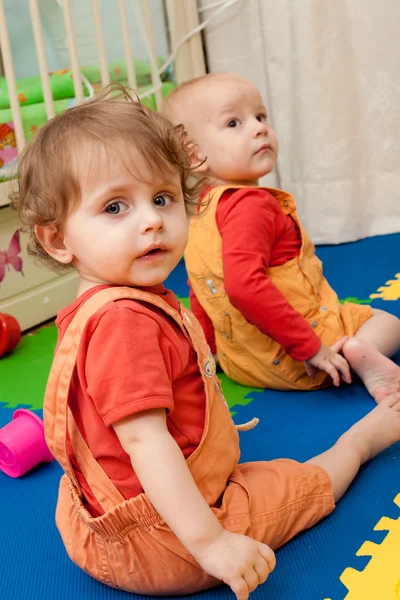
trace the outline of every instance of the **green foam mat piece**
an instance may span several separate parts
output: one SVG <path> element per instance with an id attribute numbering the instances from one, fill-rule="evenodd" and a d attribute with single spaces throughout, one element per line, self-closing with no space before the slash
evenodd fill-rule
<path id="1" fill-rule="evenodd" d="M 57 334 L 55 323 L 49 326 L 45 326 L 35 332 L 24 335 L 19 344 L 12 353 L 0 359 L 0 402 L 11 408 L 21 405 L 25 405 L 35 410 L 43 408 L 43 400 L 47 380 L 53 357 Z"/>
<path id="2" fill-rule="evenodd" d="M 39 329 L 32 333 L 25 334 L 16 349 L 10 354 L 0 359 L 0 402 L 11 409 L 24 404 L 35 410 L 43 408 L 43 401 L 46 384 L 52 361 L 57 338 L 57 331 L 54 323 Z M 242 386 L 232 381 L 223 372 L 217 372 L 219 377 L 226 400 L 230 409 L 237 405 L 245 406 L 251 402 L 252 398 L 248 397 L 251 392 L 258 391 L 253 388 Z M 189 299 L 181 296 L 180 301 L 189 309 Z"/>
<path id="3" fill-rule="evenodd" d="M 218 372 L 218 378 L 220 379 L 224 395 L 230 409 L 237 405 L 245 406 L 249 404 L 254 398 L 248 396 L 251 393 L 263 391 L 259 389 L 243 386 L 235 382 L 230 379 L 222 372 Z M 231 411 L 233 416 L 235 413 Z"/>

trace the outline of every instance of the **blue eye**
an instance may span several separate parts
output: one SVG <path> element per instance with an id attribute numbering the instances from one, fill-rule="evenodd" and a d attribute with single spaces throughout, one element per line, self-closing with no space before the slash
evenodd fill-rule
<path id="1" fill-rule="evenodd" d="M 173 201 L 173 197 L 167 194 L 159 194 L 161 195 L 157 195 L 154 199 L 153 202 L 156 207 L 164 207 L 170 205 Z"/>
<path id="2" fill-rule="evenodd" d="M 124 211 L 126 208 L 125 204 L 121 202 L 113 202 L 107 206 L 105 210 L 108 214 L 113 215 L 117 215 Z"/>

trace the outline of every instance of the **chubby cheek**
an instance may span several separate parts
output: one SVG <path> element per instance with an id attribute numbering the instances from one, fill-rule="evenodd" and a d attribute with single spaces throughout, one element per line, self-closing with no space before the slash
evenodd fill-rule
<path id="1" fill-rule="evenodd" d="M 170 257 L 174 259 L 177 257 L 181 258 L 186 248 L 188 242 L 189 222 L 190 222 L 186 216 L 179 220 L 179 222 L 175 219 L 175 223 L 171 224 L 168 230 L 168 234 L 165 238 L 165 243 L 169 246 L 171 253 Z"/>
<path id="2" fill-rule="evenodd" d="M 271 143 L 274 149 L 275 153 L 275 157 L 279 156 L 278 155 L 279 149 L 279 143 L 276 135 L 275 132 L 271 132 L 269 136 L 271 141 L 270 143 Z"/>
<path id="3" fill-rule="evenodd" d="M 179 253 L 183 254 L 188 242 L 189 222 L 190 221 L 186 220 L 185 221 L 179 229 L 180 230 L 176 230 L 175 241 L 174 239 L 176 246 L 176 251 Z"/>

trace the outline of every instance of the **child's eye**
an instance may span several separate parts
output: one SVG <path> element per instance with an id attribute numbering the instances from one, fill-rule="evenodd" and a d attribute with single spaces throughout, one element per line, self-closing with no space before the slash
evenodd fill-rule
<path id="1" fill-rule="evenodd" d="M 266 122 L 267 118 L 267 115 L 265 114 L 260 114 L 256 116 L 256 119 L 261 122 Z"/>
<path id="2" fill-rule="evenodd" d="M 113 202 L 108 205 L 105 210 L 108 214 L 115 215 L 125 212 L 127 209 L 126 205 L 122 202 L 118 201 L 119 202 Z"/>
<path id="3" fill-rule="evenodd" d="M 240 125 L 240 121 L 237 119 L 232 119 L 228 122 L 227 126 L 230 128 L 234 128 Z"/>
<path id="4" fill-rule="evenodd" d="M 153 202 L 156 207 L 164 207 L 170 205 L 173 201 L 173 197 L 168 194 L 164 193 L 158 195 L 154 198 Z"/>

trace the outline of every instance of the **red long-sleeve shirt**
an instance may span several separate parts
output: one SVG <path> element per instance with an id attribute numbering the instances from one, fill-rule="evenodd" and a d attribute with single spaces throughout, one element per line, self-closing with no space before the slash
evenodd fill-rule
<path id="1" fill-rule="evenodd" d="M 301 314 L 292 307 L 284 295 L 279 291 L 266 274 L 268 267 L 282 264 L 299 255 L 301 244 L 300 233 L 293 219 L 289 216 L 283 214 L 276 199 L 266 190 L 258 188 L 245 188 L 225 191 L 219 201 L 216 212 L 216 223 L 222 239 L 222 254 L 225 290 L 232 305 L 243 314 L 247 321 L 254 325 L 263 333 L 277 341 L 293 359 L 301 361 L 309 359 L 320 349 L 321 341 Z M 211 321 L 197 299 L 192 289 L 190 289 L 190 299 L 191 309 L 201 324 L 212 352 L 216 352 L 215 336 Z"/>

